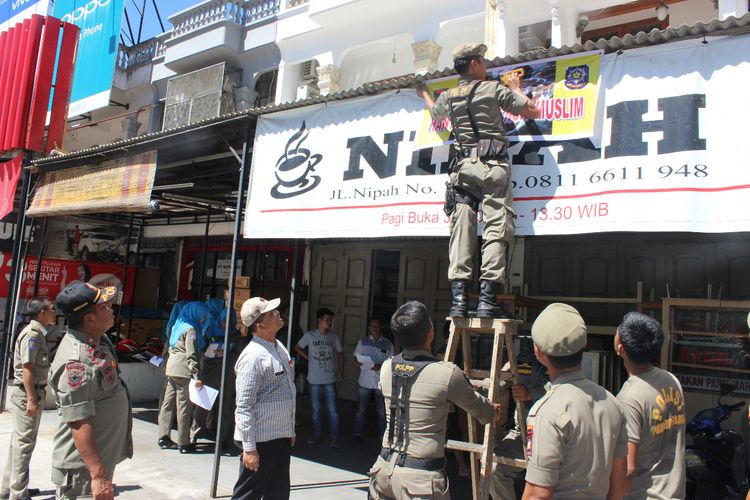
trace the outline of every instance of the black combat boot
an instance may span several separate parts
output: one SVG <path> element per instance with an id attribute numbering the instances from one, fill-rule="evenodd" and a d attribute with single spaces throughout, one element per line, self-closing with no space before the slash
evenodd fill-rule
<path id="1" fill-rule="evenodd" d="M 451 281 L 452 306 L 449 312 L 449 317 L 467 317 L 468 313 L 468 299 L 469 283 L 466 281 Z"/>
<path id="2" fill-rule="evenodd" d="M 480 296 L 476 315 L 478 318 L 493 319 L 504 319 L 508 317 L 497 303 L 496 296 L 499 292 L 501 287 L 501 283 L 482 280 L 480 283 Z"/>

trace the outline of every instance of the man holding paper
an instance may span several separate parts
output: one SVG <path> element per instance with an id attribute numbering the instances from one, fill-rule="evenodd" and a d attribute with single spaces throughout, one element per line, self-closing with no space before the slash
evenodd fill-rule
<path id="1" fill-rule="evenodd" d="M 260 297 L 254 297 L 244 303 L 240 312 L 242 321 L 250 330 L 253 335 L 252 341 L 242 352 L 235 366 L 236 384 L 235 440 L 243 449 L 239 476 L 234 488 L 232 499 L 245 500 L 260 498 L 288 499 L 290 494 L 290 478 L 289 473 L 291 448 L 295 441 L 295 399 L 294 368 L 288 352 L 282 343 L 276 339 L 277 332 L 285 325 L 277 309 L 280 302 L 279 298 L 269 301 Z"/>
<path id="2" fill-rule="evenodd" d="M 371 318 L 368 325 L 368 336 L 359 341 L 354 351 L 356 362 L 360 369 L 360 373 L 358 381 L 358 396 L 359 402 L 358 411 L 355 418 L 354 433 L 354 440 L 356 444 L 362 441 L 366 414 L 370 399 L 374 397 L 378 420 L 379 437 L 382 438 L 386 424 L 384 399 L 379 384 L 381 364 L 394 355 L 394 345 L 387 339 L 382 336 L 383 324 L 378 318 Z"/>

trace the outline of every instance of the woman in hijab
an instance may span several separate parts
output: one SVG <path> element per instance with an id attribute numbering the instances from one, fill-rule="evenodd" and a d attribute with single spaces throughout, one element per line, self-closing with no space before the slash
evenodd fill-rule
<path id="1" fill-rule="evenodd" d="M 166 328 L 162 335 L 163 348 L 161 353 L 162 361 L 160 368 L 162 372 L 164 383 L 160 395 L 158 407 L 160 410 L 160 416 L 159 418 L 169 422 L 169 428 L 171 428 L 171 424 L 174 419 L 175 407 L 173 398 L 171 405 L 164 411 L 164 415 L 162 416 L 162 407 L 167 389 L 169 384 L 166 375 L 166 367 L 169 356 L 169 341 L 172 327 L 176 321 L 182 309 L 189 301 L 185 300 L 181 300 L 174 303 Z M 158 444 L 163 449 L 176 447 L 175 443 L 168 439 L 164 441 L 160 439 Z"/>
<path id="2" fill-rule="evenodd" d="M 196 443 L 199 437 L 204 437 L 214 441 L 217 422 L 218 404 L 215 404 L 210 411 L 200 407 L 195 406 L 191 433 L 192 437 L 192 443 Z M 224 330 L 221 325 L 220 316 L 225 310 L 225 304 L 223 299 L 208 299 L 206 303 L 209 312 L 206 320 L 202 326 L 204 336 L 209 344 L 216 342 L 223 342 Z M 210 348 L 201 359 L 201 369 L 202 379 L 205 384 L 213 388 L 220 389 L 222 361 L 221 352 Z"/>
<path id="3" fill-rule="evenodd" d="M 169 343 L 169 357 L 166 368 L 167 387 L 159 416 L 159 438 L 158 443 L 161 448 L 175 448 L 175 443 L 171 441 L 171 417 L 170 408 L 176 404 L 178 436 L 177 447 L 181 453 L 189 453 L 195 450 L 190 441 L 190 430 L 193 405 L 189 398 L 189 385 L 192 378 L 197 388 L 202 387 L 200 368 L 200 357 L 207 343 L 201 327 L 210 312 L 204 302 L 193 301 L 186 304 L 181 311 L 170 332 Z"/>

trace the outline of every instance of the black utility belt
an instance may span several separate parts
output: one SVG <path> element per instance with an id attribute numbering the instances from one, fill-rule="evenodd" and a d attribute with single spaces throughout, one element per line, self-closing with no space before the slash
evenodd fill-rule
<path id="1" fill-rule="evenodd" d="M 459 147 L 459 156 L 463 158 L 468 158 L 476 154 L 478 158 L 485 159 L 500 159 L 507 158 L 507 147 L 504 141 L 496 139 L 479 139 L 477 146 L 463 147 Z"/>
<path id="2" fill-rule="evenodd" d="M 35 389 L 40 390 L 45 389 L 47 384 L 35 384 L 34 387 Z M 13 384 L 17 387 L 23 389 L 25 388 L 24 384 L 20 383 L 22 384 Z"/>
<path id="3" fill-rule="evenodd" d="M 386 448 L 381 448 L 380 457 L 389 462 L 394 453 L 399 456 L 395 464 L 402 467 L 428 471 L 439 471 L 445 469 L 445 458 L 419 458 L 411 457 L 405 454 Z"/>

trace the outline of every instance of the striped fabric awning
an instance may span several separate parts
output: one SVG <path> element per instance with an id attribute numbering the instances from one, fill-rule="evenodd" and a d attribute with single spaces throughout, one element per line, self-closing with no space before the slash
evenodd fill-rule
<path id="1" fill-rule="evenodd" d="M 142 212 L 147 210 L 155 176 L 157 151 L 150 151 L 115 160 L 107 161 L 97 165 L 89 165 L 74 167 L 42 174 L 39 184 L 35 192 L 27 216 L 48 216 L 71 215 L 98 212 Z"/>

